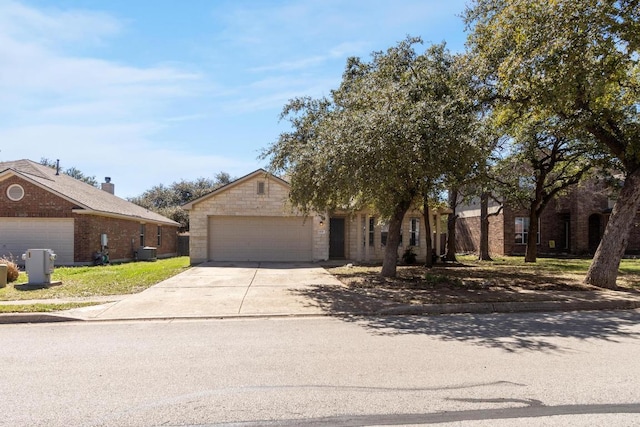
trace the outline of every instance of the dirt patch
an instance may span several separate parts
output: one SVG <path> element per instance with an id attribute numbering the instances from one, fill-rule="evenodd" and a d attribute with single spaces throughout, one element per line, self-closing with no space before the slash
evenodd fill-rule
<path id="1" fill-rule="evenodd" d="M 534 268 L 528 270 L 518 266 L 484 266 L 457 264 L 448 264 L 428 269 L 421 266 L 398 266 L 396 278 L 384 278 L 379 275 L 381 267 L 375 266 L 328 267 L 327 270 L 336 277 L 354 293 L 366 297 L 393 302 L 407 304 L 478 303 L 490 302 L 539 301 L 562 301 L 578 293 L 591 293 L 602 289 L 581 283 L 582 275 L 546 271 Z M 637 292 L 630 289 L 620 288 L 619 292 Z"/>

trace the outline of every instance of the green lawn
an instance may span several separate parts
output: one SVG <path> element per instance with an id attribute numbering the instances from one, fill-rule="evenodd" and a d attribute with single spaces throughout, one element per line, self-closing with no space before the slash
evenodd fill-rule
<path id="1" fill-rule="evenodd" d="M 493 257 L 493 261 L 487 262 L 483 262 L 477 261 L 477 257 L 473 255 L 457 256 L 459 262 L 472 265 L 481 265 L 486 268 L 493 266 L 498 269 L 505 267 L 516 268 L 523 271 L 530 272 L 570 274 L 582 275 L 586 275 L 588 269 L 592 260 L 588 258 L 538 258 L 536 263 L 525 263 L 523 256 L 516 257 L 512 256 L 508 257 Z M 637 287 L 640 276 L 640 259 L 623 259 L 620 265 L 618 279 L 629 279 L 631 286 Z"/>
<path id="2" fill-rule="evenodd" d="M 90 306 L 100 304 L 95 302 L 72 302 L 70 303 L 44 304 L 37 303 L 35 304 L 20 304 L 0 305 L 0 314 L 13 313 L 37 313 L 61 311 Z"/>
<path id="3" fill-rule="evenodd" d="M 51 281 L 62 281 L 61 286 L 53 286 L 47 289 L 21 290 L 15 285 L 28 282 L 26 273 L 21 273 L 18 280 L 0 289 L 0 301 L 76 297 L 85 297 L 130 294 L 139 292 L 159 282 L 186 270 L 189 266 L 189 257 L 178 257 L 149 262 L 136 262 L 102 266 L 78 267 L 59 267 L 55 269 Z"/>

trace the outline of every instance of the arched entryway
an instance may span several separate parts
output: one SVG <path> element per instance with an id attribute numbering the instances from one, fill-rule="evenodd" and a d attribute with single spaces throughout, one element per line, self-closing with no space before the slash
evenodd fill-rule
<path id="1" fill-rule="evenodd" d="M 589 252 L 593 254 L 597 249 L 598 245 L 599 246 L 602 235 L 602 215 L 598 214 L 592 214 L 589 218 L 588 238 L 589 240 Z"/>

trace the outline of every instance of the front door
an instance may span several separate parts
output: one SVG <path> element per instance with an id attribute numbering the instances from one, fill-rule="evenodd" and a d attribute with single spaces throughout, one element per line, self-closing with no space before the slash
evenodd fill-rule
<path id="1" fill-rule="evenodd" d="M 329 254 L 329 259 L 345 259 L 345 222 L 344 218 L 330 218 L 329 239 L 330 237 Z"/>
<path id="2" fill-rule="evenodd" d="M 598 214 L 593 214 L 589 217 L 588 228 L 588 232 L 589 252 L 594 255 L 600 243 L 602 235 L 601 228 L 601 216 Z"/>

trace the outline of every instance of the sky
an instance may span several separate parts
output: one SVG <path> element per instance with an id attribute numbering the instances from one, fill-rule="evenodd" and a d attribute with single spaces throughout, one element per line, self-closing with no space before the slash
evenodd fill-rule
<path id="1" fill-rule="evenodd" d="M 451 52 L 463 51 L 466 36 L 461 16 L 465 6 L 465 0 L 262 0 L 0 0 L 0 161 L 58 159 L 63 169 L 74 167 L 101 182 L 108 175 L 121 198 L 137 196 L 156 185 L 200 178 L 212 178 L 220 171 L 239 178 L 269 163 L 259 158 L 261 151 L 277 140 L 280 133 L 288 130 L 288 122 L 278 120 L 283 107 L 292 97 L 323 97 L 339 86 L 347 58 L 356 56 L 369 61 L 371 52 L 385 50 L 409 36 L 420 36 L 426 43 L 418 51 L 433 43 L 446 42 Z"/>

